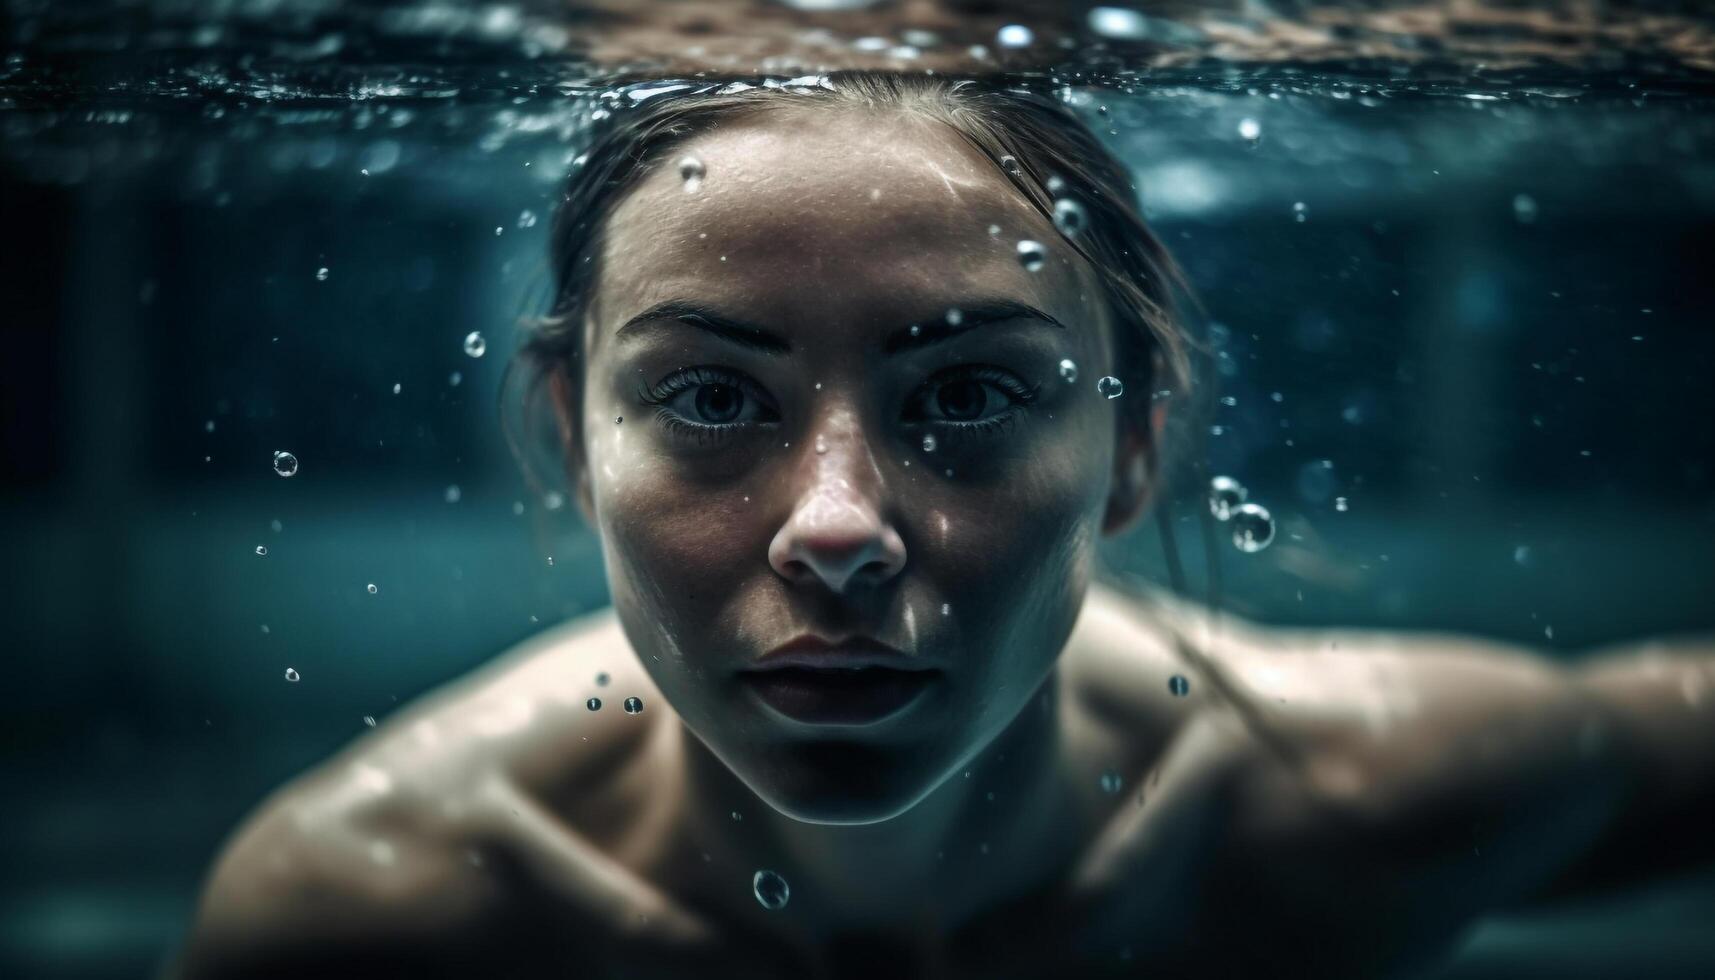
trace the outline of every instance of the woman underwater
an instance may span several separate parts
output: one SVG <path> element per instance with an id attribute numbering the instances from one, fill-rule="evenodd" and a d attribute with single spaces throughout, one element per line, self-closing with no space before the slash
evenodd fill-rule
<path id="1" fill-rule="evenodd" d="M 718 84 L 656 95 L 615 114 L 574 170 L 553 231 L 554 308 L 522 352 L 554 410 L 570 486 L 601 543 L 614 607 L 552 631 L 405 711 L 264 803 L 217 862 L 178 969 L 182 976 L 710 976 L 1387 975 L 1441 953 L 1481 914 L 1693 866 L 1715 854 L 1715 657 L 1708 642 L 1658 642 L 1562 666 L 1527 651 L 1470 638 L 1262 628 L 1157 598 L 1125 596 L 1092 581 L 1097 541 L 1138 525 L 1158 484 L 1163 435 L 1188 380 L 1170 257 L 1139 220 L 1126 170 L 1054 100 L 975 81 L 847 71 L 784 85 Z M 1095 382 L 1111 374 L 1128 394 L 1108 399 Z"/>

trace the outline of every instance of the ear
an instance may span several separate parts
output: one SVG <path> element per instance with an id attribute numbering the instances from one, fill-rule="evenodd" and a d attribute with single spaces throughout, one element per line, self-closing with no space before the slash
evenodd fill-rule
<path id="1" fill-rule="evenodd" d="M 565 369 L 561 368 L 554 371 L 549 377 L 550 397 L 558 431 L 563 465 L 578 508 L 587 525 L 595 527 L 593 500 L 583 448 L 581 416 L 580 392 Z"/>
<path id="2" fill-rule="evenodd" d="M 1119 535 L 1131 530 L 1144 516 L 1151 502 L 1159 469 L 1159 449 L 1167 418 L 1165 403 L 1155 403 L 1149 408 L 1147 426 L 1132 413 L 1122 413 L 1117 429 L 1113 467 L 1102 527 L 1104 535 Z"/>

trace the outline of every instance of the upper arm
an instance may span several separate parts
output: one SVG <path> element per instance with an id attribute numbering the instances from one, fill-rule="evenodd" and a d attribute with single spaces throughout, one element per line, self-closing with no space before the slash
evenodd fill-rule
<path id="1" fill-rule="evenodd" d="M 175 974 L 181 978 L 284 976 L 365 964 L 399 966 L 423 952 L 440 948 L 452 928 L 468 921 L 488 903 L 492 888 L 485 872 L 406 812 L 409 803 L 357 802 L 344 795 L 348 781 L 319 775 L 304 785 L 277 793 L 232 839 L 212 870 L 200 901 L 195 924 L 179 958 Z"/>

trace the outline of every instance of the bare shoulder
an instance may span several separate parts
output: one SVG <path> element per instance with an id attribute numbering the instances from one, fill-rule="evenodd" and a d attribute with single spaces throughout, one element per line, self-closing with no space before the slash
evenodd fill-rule
<path id="1" fill-rule="evenodd" d="M 477 671 L 407 706 L 324 763 L 271 794 L 229 840 L 208 879 L 181 970 L 189 976 L 258 975 L 248 962 L 284 962 L 313 949 L 347 951 L 387 944 L 431 949 L 485 929 L 491 918 L 502 914 L 507 896 L 492 860 L 518 832 L 518 802 L 548 780 L 581 780 L 599 795 L 599 779 L 584 770 L 603 770 L 643 741 L 647 726 L 621 723 L 623 696 L 651 699 L 654 694 L 609 611 L 573 621 L 532 638 Z M 604 699 L 600 711 L 585 706 L 591 696 Z"/>

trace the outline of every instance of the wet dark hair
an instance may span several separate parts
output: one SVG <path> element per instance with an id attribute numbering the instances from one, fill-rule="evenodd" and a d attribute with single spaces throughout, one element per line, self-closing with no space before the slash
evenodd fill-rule
<path id="1" fill-rule="evenodd" d="M 1085 227 L 1063 238 L 1097 273 L 1113 317 L 1117 363 L 1110 371 L 1134 394 L 1119 406 L 1141 433 L 1150 433 L 1151 394 L 1164 389 L 1183 397 L 1190 390 L 1189 341 L 1174 308 L 1185 292 L 1183 277 L 1169 253 L 1142 221 L 1128 169 L 1107 150 L 1069 107 L 1049 95 L 972 78 L 859 70 L 785 80 L 755 78 L 638 83 L 617 92 L 586 151 L 576 159 L 553 223 L 551 237 L 552 294 L 549 312 L 532 323 L 508 373 L 508 386 L 523 381 L 523 442 L 530 442 L 530 422 L 542 416 L 535 408 L 545 387 L 553 393 L 562 417 L 562 461 L 582 465 L 581 424 L 583 322 L 597 281 L 605 225 L 621 199 L 680 145 L 722 124 L 779 108 L 894 110 L 942 122 L 965 138 L 1043 214 L 1053 219 L 1057 199 L 1075 201 L 1086 218 Z M 516 425 L 506 430 L 515 450 L 525 457 Z M 1152 456 L 1159 471 L 1164 447 L 1152 445 Z"/>

